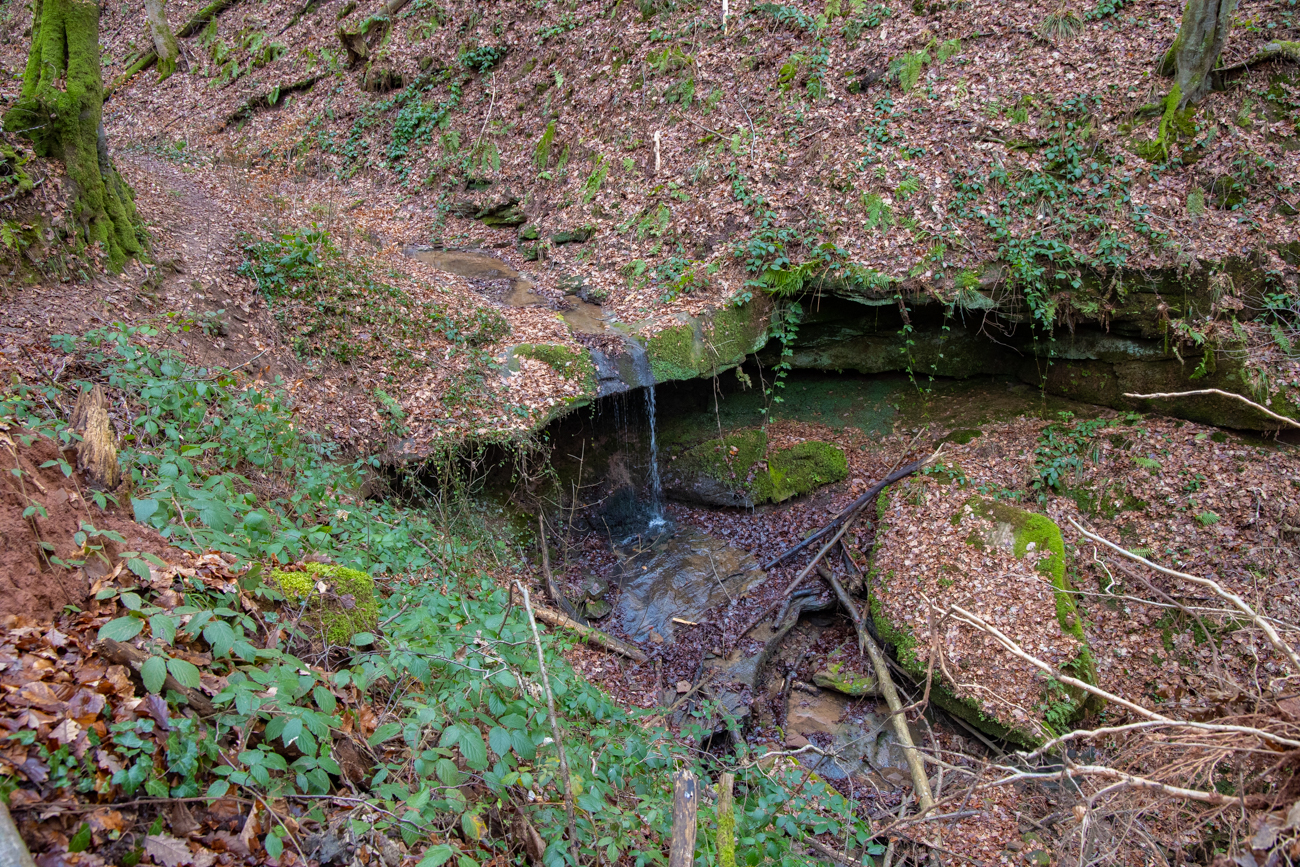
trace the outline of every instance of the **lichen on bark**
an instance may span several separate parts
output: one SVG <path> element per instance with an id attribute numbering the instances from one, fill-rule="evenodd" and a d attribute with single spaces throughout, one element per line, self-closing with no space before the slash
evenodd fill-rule
<path id="1" fill-rule="evenodd" d="M 89 0 L 34 0 L 31 44 L 19 98 L 4 116 L 4 129 L 28 137 L 38 155 L 63 161 L 73 197 L 70 214 L 77 236 L 88 244 L 101 243 L 105 248 L 109 269 L 119 271 L 127 259 L 141 252 L 131 191 L 111 163 L 102 126 L 103 81 L 101 71 L 98 4 Z"/>

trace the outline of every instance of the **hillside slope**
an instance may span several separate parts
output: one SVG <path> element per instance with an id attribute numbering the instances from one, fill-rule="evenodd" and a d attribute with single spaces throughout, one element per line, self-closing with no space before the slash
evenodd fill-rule
<path id="1" fill-rule="evenodd" d="M 117 85 L 105 110 L 107 133 L 136 186 L 147 183 L 131 151 L 177 162 L 192 181 L 238 200 L 237 226 L 259 235 L 320 224 L 351 260 L 361 256 L 405 286 L 437 286 L 452 309 L 492 308 L 510 322 L 510 339 L 490 334 L 481 343 L 501 362 L 515 344 L 608 345 L 566 328 L 553 315 L 576 290 L 627 330 L 647 335 L 760 294 L 823 287 L 875 303 L 929 303 L 1027 322 L 1048 332 L 1083 320 L 1107 325 L 1134 274 L 1197 283 L 1230 300 L 1207 315 L 1254 319 L 1270 298 L 1294 290 L 1300 94 L 1293 67 L 1275 62 L 1237 70 L 1195 110 L 1161 115 L 1167 82 L 1153 71 L 1182 14 L 1178 0 L 1102 0 L 1096 6 L 1033 2 L 733 4 L 725 27 L 717 5 L 654 0 L 554 4 L 411 1 L 389 20 L 378 3 L 236 3 L 182 44 L 183 69 L 161 83 L 153 69 L 119 80 L 149 45 L 140 3 L 104 8 L 105 80 Z M 284 367 L 337 388 L 389 389 L 419 441 L 530 426 L 591 391 L 589 382 L 529 357 L 518 362 L 524 376 L 472 387 L 491 394 L 454 408 L 441 405 L 456 349 L 428 336 L 442 369 L 363 351 L 375 364 L 341 371 L 328 357 L 302 371 L 286 348 L 294 326 L 281 317 L 264 328 Z M 539 307 L 501 306 L 481 286 L 425 268 L 398 253 L 413 244 L 488 249 L 531 278 Z M 1243 5 L 1222 60 L 1229 69 L 1247 62 L 1272 40 L 1297 38 L 1300 14 L 1284 0 Z M 258 291 L 237 269 L 245 257 L 232 239 L 213 274 L 230 304 L 259 309 Z M 0 18 L 7 33 L 0 64 L 15 73 L 23 61 L 24 10 L 9 2 Z M 1205 313 L 1184 312 L 1175 336 L 1216 337 Z M 173 0 L 168 12 L 176 28 L 203 4 Z M 1271 341 L 1264 333 L 1247 341 L 1260 353 Z M 0 90 L 8 101 L 18 86 L 8 75 Z M 187 280 L 177 301 L 195 304 Z"/>

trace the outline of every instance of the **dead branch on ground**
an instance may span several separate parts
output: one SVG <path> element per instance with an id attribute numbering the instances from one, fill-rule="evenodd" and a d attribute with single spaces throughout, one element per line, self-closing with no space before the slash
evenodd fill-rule
<path id="1" fill-rule="evenodd" d="M 1131 560 L 1168 576 L 1182 580 L 1210 589 L 1217 595 L 1234 606 L 1263 632 L 1272 646 L 1288 659 L 1295 673 L 1300 674 L 1300 655 L 1284 641 L 1273 626 L 1238 595 L 1229 591 L 1214 580 L 1181 572 L 1156 564 L 1089 531 L 1070 517 L 1069 523 L 1087 538 L 1109 548 Z"/>
<path id="2" fill-rule="evenodd" d="M 1300 429 L 1300 422 L 1277 413 L 1241 395 L 1215 388 L 1173 393 L 1154 393 L 1146 394 L 1124 393 L 1123 397 L 1140 400 L 1167 399 L 1211 395 L 1221 396 L 1241 402 L 1253 408 L 1264 415 L 1291 427 Z"/>

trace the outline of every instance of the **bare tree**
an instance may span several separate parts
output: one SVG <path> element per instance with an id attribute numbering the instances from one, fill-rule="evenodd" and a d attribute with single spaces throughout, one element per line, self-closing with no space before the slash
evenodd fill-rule
<path id="1" fill-rule="evenodd" d="M 168 23 L 166 16 L 166 0 L 145 0 L 146 15 L 155 50 L 160 81 L 170 76 L 176 69 L 179 52 L 177 41 Z"/>
<path id="2" fill-rule="evenodd" d="M 1175 77 L 1171 95 L 1179 108 L 1198 103 L 1211 89 L 1214 69 L 1231 29 L 1237 0 L 1187 0 L 1179 32 L 1161 61 L 1159 73 Z"/>

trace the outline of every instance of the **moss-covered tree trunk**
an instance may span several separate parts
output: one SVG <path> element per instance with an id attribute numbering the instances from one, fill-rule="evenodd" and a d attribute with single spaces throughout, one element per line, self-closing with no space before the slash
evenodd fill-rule
<path id="1" fill-rule="evenodd" d="M 4 128 L 29 138 L 39 156 L 62 160 L 71 189 L 72 201 L 71 219 L 79 236 L 88 244 L 101 243 L 105 248 L 110 269 L 120 270 L 126 259 L 140 253 L 131 191 L 111 163 L 102 126 L 103 85 L 99 42 L 99 6 L 94 0 L 34 0 L 31 44 L 19 100 L 4 114 Z"/>
<path id="2" fill-rule="evenodd" d="M 175 72 L 179 55 L 179 48 L 175 37 L 167 21 L 165 8 L 166 0 L 146 0 L 145 5 L 147 19 L 155 50 L 160 81 L 165 79 Z"/>
<path id="3" fill-rule="evenodd" d="M 1175 79 L 1172 93 L 1178 109 L 1197 103 L 1209 92 L 1213 81 L 1213 71 L 1230 31 L 1237 0 L 1188 0 L 1178 34 L 1162 60 L 1159 71 L 1164 75 L 1172 75 Z"/>

